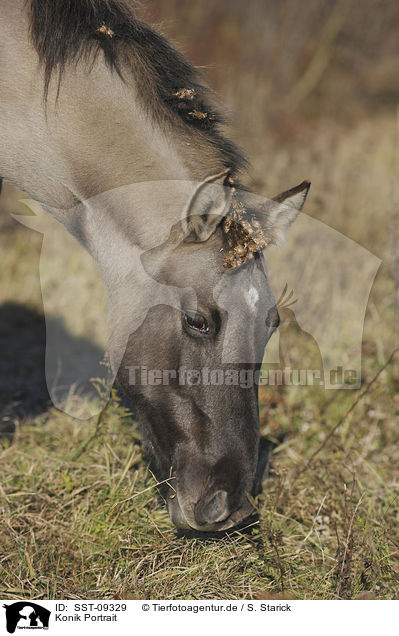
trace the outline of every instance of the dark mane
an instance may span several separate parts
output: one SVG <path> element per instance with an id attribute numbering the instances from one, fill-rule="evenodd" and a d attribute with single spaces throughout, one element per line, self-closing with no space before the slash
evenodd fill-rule
<path id="1" fill-rule="evenodd" d="M 171 117 L 201 132 L 221 153 L 224 164 L 235 172 L 245 165 L 245 160 L 239 149 L 220 132 L 221 116 L 212 106 L 209 89 L 202 84 L 197 70 L 161 35 L 135 17 L 134 8 L 129 0 L 30 0 L 31 37 L 45 71 L 45 96 L 47 97 L 50 82 L 54 71 L 58 74 L 59 87 L 66 66 L 83 60 L 90 64 L 102 50 L 106 63 L 123 78 L 123 68 L 129 67 L 134 76 L 141 97 L 157 118 Z"/>

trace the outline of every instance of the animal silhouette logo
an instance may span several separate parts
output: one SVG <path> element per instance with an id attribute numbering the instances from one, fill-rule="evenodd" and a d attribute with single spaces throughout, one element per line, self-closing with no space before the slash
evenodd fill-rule
<path id="1" fill-rule="evenodd" d="M 37 604 L 30 601 L 19 601 L 8 605 L 4 604 L 3 606 L 6 611 L 6 628 L 8 633 L 13 634 L 17 628 L 20 629 L 48 629 L 49 621 L 51 612 L 47 609 Z"/>

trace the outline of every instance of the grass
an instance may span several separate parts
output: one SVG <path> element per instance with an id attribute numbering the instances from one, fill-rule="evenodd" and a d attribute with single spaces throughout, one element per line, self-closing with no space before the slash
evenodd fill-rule
<path id="1" fill-rule="evenodd" d="M 4 598 L 62 598 L 141 599 L 145 598 L 192 599 L 267 598 L 283 592 L 290 598 L 352 598 L 363 591 L 372 591 L 379 598 L 397 598 L 399 587 L 399 548 L 396 529 L 399 512 L 397 470 L 399 455 L 397 433 L 389 422 L 398 415 L 399 396 L 392 397 L 393 377 L 389 368 L 381 381 L 375 384 L 351 417 L 350 425 L 340 428 L 305 471 L 306 461 L 323 440 L 327 431 L 353 399 L 345 393 L 326 406 L 319 389 L 310 389 L 306 402 L 302 391 L 280 390 L 262 397 L 264 432 L 272 438 L 290 430 L 286 442 L 276 448 L 273 466 L 264 491 L 257 502 L 260 519 L 250 534 L 236 531 L 221 540 L 177 537 L 156 488 L 156 482 L 142 457 L 139 429 L 129 413 L 113 398 L 99 427 L 96 418 L 85 424 L 54 410 L 24 421 L 17 429 L 12 445 L 4 439 L 1 448 L 0 596 Z"/>

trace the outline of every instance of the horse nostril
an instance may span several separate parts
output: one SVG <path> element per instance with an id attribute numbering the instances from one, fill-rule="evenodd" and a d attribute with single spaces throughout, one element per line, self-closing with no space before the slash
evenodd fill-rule
<path id="1" fill-rule="evenodd" d="M 230 514 L 230 511 L 228 503 L 228 493 L 223 490 L 217 490 L 210 498 L 206 497 L 197 502 L 194 511 L 195 518 L 198 524 L 201 525 L 211 524 L 221 522 L 228 518 Z"/>

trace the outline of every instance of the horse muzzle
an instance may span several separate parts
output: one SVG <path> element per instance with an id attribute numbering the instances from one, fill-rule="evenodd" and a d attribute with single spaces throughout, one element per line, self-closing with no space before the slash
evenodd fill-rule
<path id="1" fill-rule="evenodd" d="M 237 492 L 231 494 L 222 487 L 214 487 L 213 489 L 197 492 L 197 497 L 193 493 L 194 489 L 192 485 L 191 495 L 178 487 L 175 493 L 169 496 L 168 501 L 169 516 L 176 527 L 183 530 L 194 530 L 200 532 L 221 532 L 242 524 L 247 518 L 254 514 L 255 510 L 249 499 L 245 490 L 241 490 L 237 498 Z M 266 439 L 260 438 L 258 453 L 258 460 L 252 487 L 249 494 L 253 497 L 259 494 L 262 490 L 262 480 L 268 466 L 271 451 L 274 445 Z"/>
<path id="2" fill-rule="evenodd" d="M 200 532 L 221 532 L 237 526 L 253 513 L 254 509 L 251 503 L 247 500 L 237 509 L 232 511 L 229 504 L 229 499 L 227 491 L 222 490 L 218 490 L 202 498 L 194 504 L 183 503 L 177 492 L 173 499 L 168 499 L 168 508 L 170 517 L 175 526 L 179 529 L 186 530 L 194 530 Z"/>

